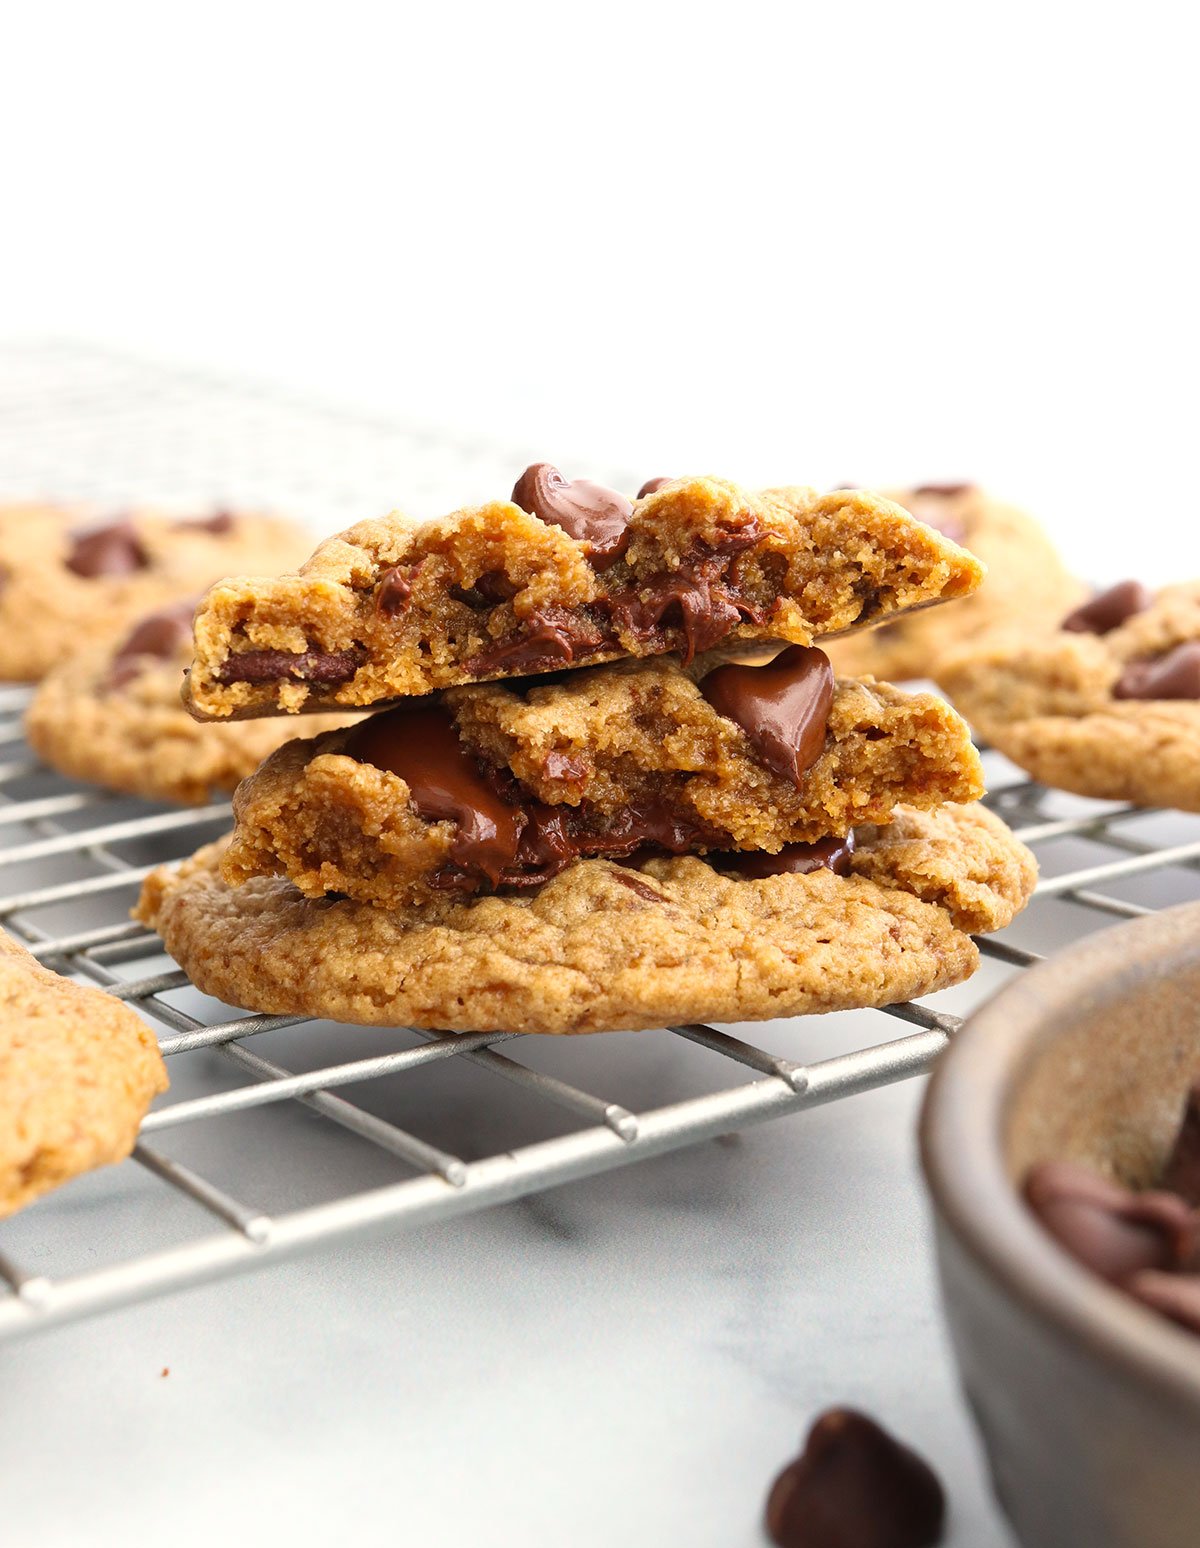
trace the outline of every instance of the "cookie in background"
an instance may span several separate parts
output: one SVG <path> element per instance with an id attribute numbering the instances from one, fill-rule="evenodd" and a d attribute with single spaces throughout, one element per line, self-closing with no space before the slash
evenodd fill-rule
<path id="1" fill-rule="evenodd" d="M 226 575 L 246 572 L 277 573 L 297 564 L 312 545 L 305 528 L 287 519 L 263 514 L 222 510 L 182 516 L 144 509 L 108 515 L 75 507 L 32 502 L 0 505 L 0 681 L 35 681 L 84 648 L 104 644 L 154 609 L 189 597 Z"/>
<path id="2" fill-rule="evenodd" d="M 103 648 L 89 647 L 52 669 L 38 687 L 25 714 L 26 741 L 46 764 L 71 778 L 149 799 L 199 806 L 215 792 L 229 793 L 286 739 L 292 728 L 284 721 L 269 719 L 203 726 L 189 715 L 180 697 L 184 673 L 192 657 L 193 597 L 145 616 L 124 636 Z M 314 730 L 329 731 L 349 723 L 349 717 L 322 716 L 309 721 Z"/>
<path id="3" fill-rule="evenodd" d="M 1003 623 L 1051 626 L 1086 596 L 1088 587 L 1070 573 L 1043 527 L 1031 516 L 970 484 L 926 485 L 886 494 L 915 517 L 969 550 L 988 566 L 982 587 L 953 607 L 913 613 L 827 645 L 836 670 L 845 676 L 870 674 L 894 680 L 937 678 L 937 666 L 944 654 L 968 644 Z"/>

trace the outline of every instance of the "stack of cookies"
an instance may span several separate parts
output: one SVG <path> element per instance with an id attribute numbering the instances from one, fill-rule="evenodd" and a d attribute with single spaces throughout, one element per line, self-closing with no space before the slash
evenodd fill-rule
<path id="1" fill-rule="evenodd" d="M 980 805 L 981 767 L 963 721 L 939 699 L 864 679 L 837 679 L 817 641 L 971 594 L 984 568 L 951 540 L 878 495 L 785 488 L 752 493 L 713 478 L 651 480 L 633 500 L 540 463 L 521 475 L 511 498 L 419 525 L 397 516 L 364 523 L 322 544 L 296 575 L 220 582 L 200 605 L 186 696 L 193 716 L 208 723 L 374 711 L 355 725 L 283 742 L 238 789 L 230 838 L 148 878 L 137 911 L 202 990 L 255 1010 L 371 1024 L 561 1033 L 783 1016 L 900 1001 L 963 980 L 977 965 L 972 933 L 1002 927 L 1026 903 L 1035 879 L 1030 854 Z"/>

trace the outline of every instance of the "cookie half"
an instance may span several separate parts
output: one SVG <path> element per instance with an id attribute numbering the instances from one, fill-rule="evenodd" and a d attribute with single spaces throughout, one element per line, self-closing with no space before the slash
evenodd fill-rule
<path id="1" fill-rule="evenodd" d="M 384 909 L 346 899 L 306 899 L 283 878 L 260 878 L 233 889 L 221 877 L 222 844 L 207 846 L 178 870 L 158 869 L 145 882 L 136 916 L 161 934 L 167 949 L 204 992 L 259 1012 L 323 1016 L 350 1023 L 565 1034 L 650 1027 L 695 1020 L 735 1022 L 890 1004 L 946 987 L 971 976 L 979 957 L 967 931 L 1000 928 L 1026 903 L 1036 879 L 1033 857 L 991 813 L 974 804 L 927 813 L 898 813 L 896 824 L 863 832 L 845 875 L 826 868 L 756 879 L 727 874 L 696 857 L 650 861 L 636 871 L 602 860 L 579 860 L 534 894 L 437 901 L 418 908 Z"/>
<path id="2" fill-rule="evenodd" d="M 57 666 L 42 680 L 26 711 L 24 725 L 27 742 L 47 765 L 75 779 L 152 800 L 202 805 L 215 793 L 230 792 L 288 738 L 291 727 L 277 719 L 213 725 L 198 724 L 187 712 L 181 700 L 182 678 L 192 656 L 193 599 L 147 615 L 116 645 L 90 649 Z M 314 717 L 314 729 L 328 730 L 347 723 L 347 717 Z"/>
<path id="3" fill-rule="evenodd" d="M 152 1031 L 130 1007 L 102 991 L 78 985 L 44 968 L 12 938 L 0 930 L 0 1219 L 82 1172 L 125 1158 L 133 1147 L 141 1120 L 154 1096 L 168 1087 L 164 1066 Z"/>
<path id="4" fill-rule="evenodd" d="M 532 680 L 457 688 L 374 715 L 353 729 L 289 743 L 275 752 L 235 794 L 236 828 L 223 871 L 234 885 L 255 875 L 286 874 L 307 897 L 335 892 L 391 908 L 452 892 L 475 893 L 540 885 L 580 857 L 623 858 L 648 845 L 673 854 L 739 850 L 777 852 L 788 846 L 842 837 L 858 824 L 887 821 L 899 802 L 921 809 L 977 799 L 984 790 L 980 763 L 966 724 L 938 695 L 907 695 L 885 684 L 834 680 L 828 660 L 817 647 L 791 646 L 768 666 L 682 664 L 674 657 L 576 671 L 548 684 Z"/>
<path id="5" fill-rule="evenodd" d="M 997 500 L 973 484 L 925 486 L 888 492 L 890 497 L 916 517 L 976 554 L 987 566 L 987 579 L 977 592 L 957 606 L 895 619 L 832 644 L 829 651 L 839 672 L 849 675 L 871 674 L 897 680 L 935 677 L 943 654 L 962 647 L 1003 622 L 1038 628 L 1052 625 L 1087 595 L 1085 585 L 1070 573 L 1041 524 L 1020 509 Z"/>
<path id="6" fill-rule="evenodd" d="M 1153 596 L 1135 582 L 1124 582 L 1076 610 L 1059 628 L 1032 638 L 1007 630 L 943 660 L 938 679 L 980 734 L 1040 782 L 1092 797 L 1200 812 L 1200 582 L 1170 587 Z"/>
<path id="7" fill-rule="evenodd" d="M 887 500 L 860 491 L 823 494 L 800 488 L 753 493 L 712 478 L 675 479 L 636 501 L 584 481 L 569 483 L 541 464 L 522 475 L 511 502 L 495 502 L 418 526 L 398 516 L 362 524 L 323 544 L 295 576 L 225 582 L 212 589 L 196 617 L 196 656 L 187 687 L 191 709 L 199 718 L 226 718 L 375 704 L 455 685 L 678 652 L 686 658 L 731 642 L 778 640 L 802 643 L 972 592 L 982 580 L 983 566 L 973 557 Z"/>
<path id="8" fill-rule="evenodd" d="M 195 595 L 223 575 L 251 570 L 276 573 L 296 563 L 310 543 L 303 528 L 286 520 L 253 513 L 219 512 L 192 519 L 139 511 L 99 520 L 94 513 L 46 505 L 0 506 L 0 679 L 32 681 L 87 647 L 105 643 L 155 608 Z"/>

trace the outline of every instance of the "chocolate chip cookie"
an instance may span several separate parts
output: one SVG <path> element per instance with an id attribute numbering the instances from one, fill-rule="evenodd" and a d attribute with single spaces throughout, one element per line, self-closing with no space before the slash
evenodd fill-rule
<path id="1" fill-rule="evenodd" d="M 287 521 L 256 514 L 223 512 L 187 519 L 140 512 L 97 520 L 95 516 L 54 505 L 0 506 L 0 680 L 38 680 L 54 666 L 88 647 L 103 644 L 154 608 L 188 597 L 226 574 L 258 570 L 276 573 L 297 562 L 309 544 L 304 530 Z"/>
<path id="2" fill-rule="evenodd" d="M 419 526 L 397 516 L 364 523 L 321 545 L 299 573 L 272 581 L 228 581 L 213 588 L 196 617 L 196 654 L 187 692 L 194 715 L 215 719 L 376 704 L 461 684 L 679 651 L 686 661 L 721 644 L 774 639 L 801 644 L 972 592 L 983 577 L 979 561 L 893 504 L 870 493 L 784 489 L 753 493 L 709 477 L 672 480 L 634 500 L 582 480 L 570 483 L 541 463 L 520 477 L 510 500 L 461 511 Z"/>
<path id="3" fill-rule="evenodd" d="M 557 1033 L 645 1028 L 692 1020 L 735 1022 L 888 1004 L 940 989 L 969 977 L 979 958 L 969 932 L 1001 928 L 1025 904 L 1035 881 L 1033 858 L 996 817 L 974 803 L 926 813 L 900 811 L 888 827 L 860 829 L 857 848 L 805 873 L 745 876 L 692 856 L 648 860 L 636 870 L 598 859 L 577 860 L 534 893 L 468 899 L 450 893 L 416 907 L 383 908 L 336 896 L 309 900 L 284 878 L 256 878 L 232 889 L 221 875 L 222 844 L 208 846 L 177 870 L 160 868 L 145 883 L 136 916 L 160 933 L 168 950 L 204 992 L 257 1011 L 324 1016 L 360 1024 Z"/>
<path id="4" fill-rule="evenodd" d="M 977 799 L 983 792 L 982 771 L 966 725 L 939 696 L 905 694 L 882 683 L 835 681 L 827 657 L 816 647 L 790 646 L 768 666 L 682 664 L 674 657 L 622 662 L 567 674 L 549 683 L 535 679 L 453 688 L 372 716 L 350 729 L 287 743 L 235 795 L 236 828 L 222 871 L 232 885 L 257 875 L 285 874 L 308 897 L 334 892 L 392 908 L 438 896 L 539 886 L 582 856 L 626 857 L 647 847 L 675 854 L 757 850 L 766 862 L 786 848 L 791 856 L 826 839 L 843 840 L 857 824 L 887 822 L 898 802 L 917 809 Z"/>
<path id="5" fill-rule="evenodd" d="M 44 762 L 69 777 L 149 799 L 201 805 L 216 792 L 230 792 L 288 737 L 291 727 L 279 719 L 208 725 L 197 723 L 185 710 L 180 695 L 184 672 L 192 658 L 193 599 L 148 614 L 118 643 L 85 651 L 54 668 L 41 682 L 25 714 L 25 739 Z M 347 723 L 347 717 L 314 717 L 315 729 L 329 730 Z"/>
<path id="6" fill-rule="evenodd" d="M 1086 588 L 1069 573 L 1041 525 L 1023 511 L 994 499 L 972 484 L 926 486 L 891 492 L 889 496 L 916 517 L 976 554 L 987 566 L 987 579 L 975 594 L 957 606 L 899 618 L 831 645 L 830 653 L 838 672 L 850 675 L 872 674 L 889 679 L 936 678 L 938 661 L 945 652 L 963 646 L 1000 623 L 1014 621 L 1029 627 L 1054 622 L 1086 595 Z"/>
<path id="7" fill-rule="evenodd" d="M 1030 638 L 1022 631 L 1007 631 L 943 659 L 937 676 L 978 732 L 1039 781 L 1088 796 L 1200 812 L 1200 581 L 1169 587 L 1153 595 L 1135 582 L 1124 582 L 1071 612 L 1059 628 Z"/>
<path id="8" fill-rule="evenodd" d="M 5 932 L 0 935 L 0 1219 L 82 1172 L 125 1158 L 133 1147 L 140 1122 L 154 1096 L 168 1087 L 163 1062 L 151 1030 L 128 1005 L 99 990 L 78 985 L 44 968 Z"/>

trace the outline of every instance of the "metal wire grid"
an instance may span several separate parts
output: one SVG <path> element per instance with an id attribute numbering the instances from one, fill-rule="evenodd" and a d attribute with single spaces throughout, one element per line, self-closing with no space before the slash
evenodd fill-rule
<path id="1" fill-rule="evenodd" d="M 229 824 L 225 802 L 193 810 L 153 810 L 55 777 L 32 761 L 20 737 L 26 689 L 0 689 L 0 869 L 19 883 L 0 897 L 0 921 L 50 967 L 93 982 L 137 1006 L 159 1029 L 168 1061 L 206 1049 L 230 1070 L 232 1086 L 189 1098 L 167 1097 L 145 1119 L 133 1159 L 144 1175 L 193 1206 L 192 1220 L 206 1225 L 183 1241 L 149 1253 L 123 1253 L 111 1193 L 121 1169 L 96 1175 L 95 1214 L 115 1223 L 104 1265 L 56 1276 L 45 1267 L 35 1211 L 22 1216 L 24 1250 L 15 1254 L 0 1231 L 0 1341 L 170 1290 L 254 1269 L 355 1235 L 446 1219 L 922 1073 L 962 1023 L 956 1013 L 916 1002 L 863 1014 L 882 1040 L 804 1065 L 715 1027 L 691 1024 L 666 1030 L 722 1060 L 723 1078 L 737 1082 L 697 1096 L 636 1111 L 498 1050 L 517 1033 L 454 1035 L 403 1029 L 412 1046 L 298 1072 L 254 1050 L 254 1038 L 302 1025 L 304 1019 L 186 1010 L 172 999 L 191 986 L 180 969 L 155 966 L 162 943 L 127 917 L 141 880 L 158 862 L 181 857 Z M 1056 933 L 1037 922 L 1050 899 L 1074 905 L 1077 931 L 1200 894 L 1200 821 L 1067 800 L 1007 772 L 989 799 L 1024 839 L 1051 860 L 1036 901 L 1020 927 L 978 943 L 991 962 L 1018 969 L 1041 959 L 1024 941 Z M 282 1104 L 301 1104 L 384 1155 L 408 1176 L 300 1208 L 269 1213 L 156 1146 L 158 1133 L 193 1131 L 217 1119 Z M 568 1131 L 468 1160 L 369 1110 L 345 1090 L 451 1060 L 517 1086 L 533 1101 L 571 1115 Z M 228 410 L 229 389 L 187 380 L 186 398 L 213 396 Z M 1060 869 L 1064 843 L 1069 860 L 1083 843 L 1097 863 Z M 899 1037 L 884 1035 L 881 1014 L 912 1028 Z M 46 370 L 60 384 L 65 368 L 61 354 Z M 79 910 L 100 911 L 101 921 L 79 925 Z M 286 419 L 294 410 L 285 400 L 270 407 Z M 78 394 L 67 421 L 78 422 Z"/>

